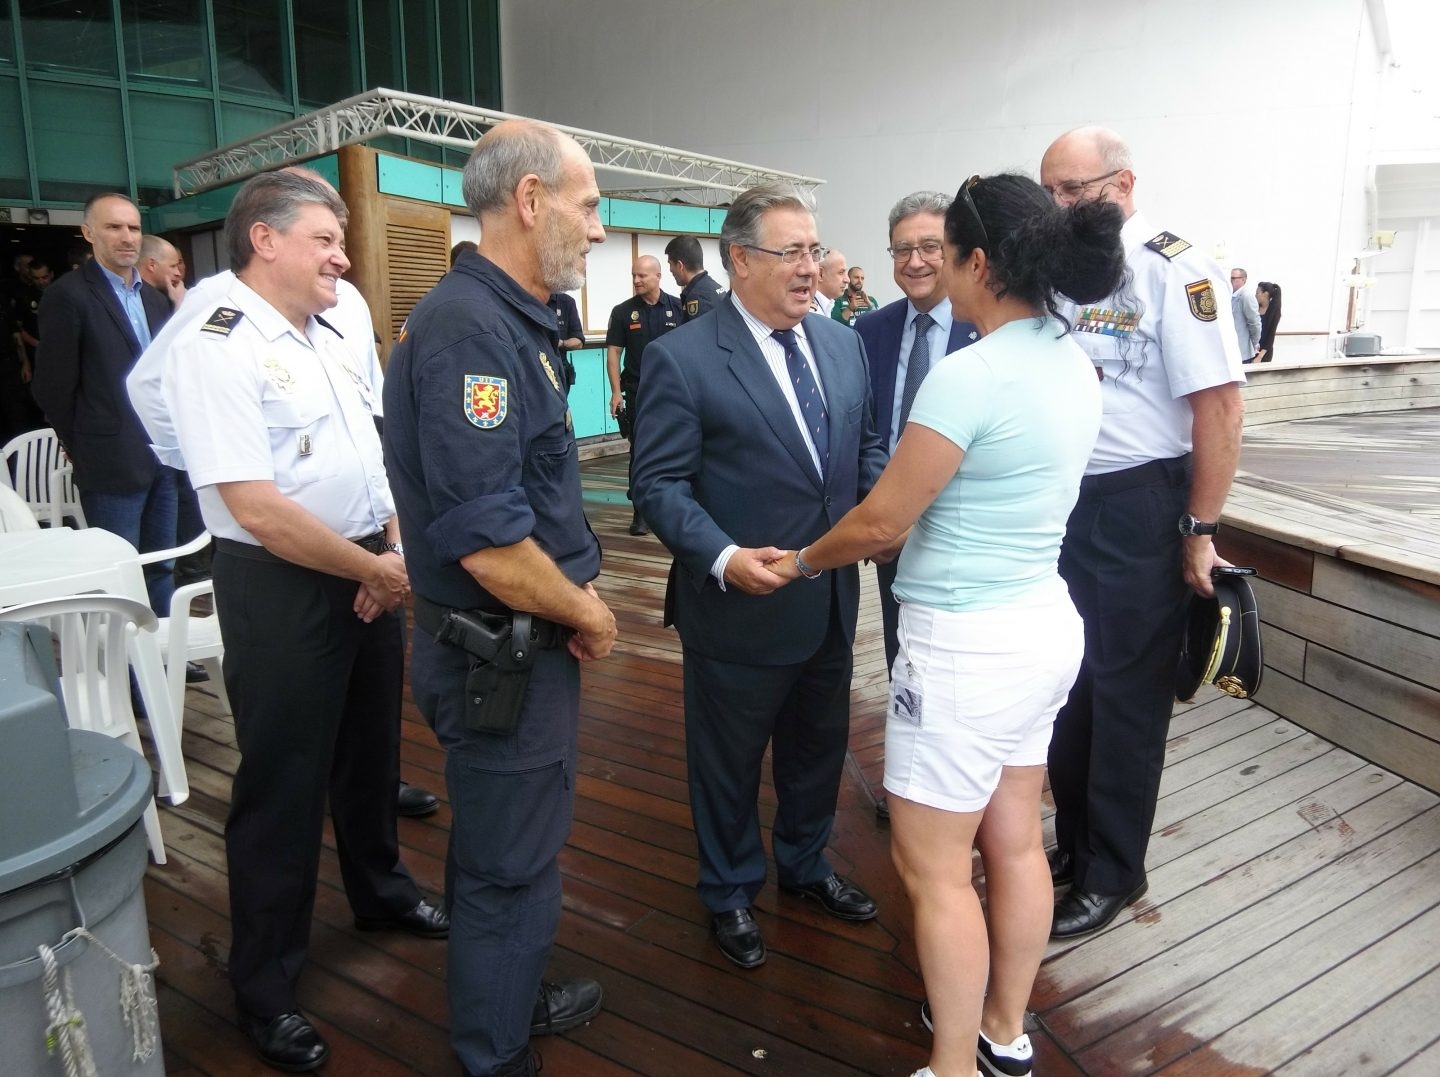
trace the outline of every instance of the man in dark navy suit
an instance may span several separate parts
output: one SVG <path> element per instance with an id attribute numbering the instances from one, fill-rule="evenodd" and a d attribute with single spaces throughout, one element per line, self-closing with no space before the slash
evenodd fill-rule
<path id="1" fill-rule="evenodd" d="M 979 338 L 974 324 L 953 320 L 943 253 L 944 217 L 952 198 L 934 191 L 917 191 L 899 200 L 889 213 L 889 248 L 894 264 L 894 279 L 906 297 L 854 321 L 854 327 L 864 342 L 869 364 L 877 432 L 891 453 L 901 433 L 916 391 L 930 367 L 945 355 L 962 348 Z M 893 665 L 898 651 L 898 605 L 891 592 L 898 563 L 877 564 L 887 670 Z"/>
<path id="2" fill-rule="evenodd" d="M 777 803 L 772 845 L 781 890 L 819 901 L 830 914 L 852 921 L 874 918 L 876 904 L 859 888 L 837 874 L 826 857 L 848 737 L 848 698 L 859 593 L 856 567 L 816 573 L 787 587 L 766 564 L 784 549 L 799 549 L 823 534 L 870 490 L 887 459 L 875 429 L 863 349 L 856 334 L 824 316 L 808 315 L 823 249 L 818 244 L 811 197 L 793 188 L 769 185 L 743 192 L 728 212 L 719 242 L 732 293 L 709 314 L 649 343 L 635 433 L 634 492 L 641 513 L 674 556 L 666 597 L 666 624 L 675 623 L 682 640 L 689 784 L 700 863 L 699 895 L 712 914 L 712 934 L 729 960 L 749 969 L 765 961 L 765 944 L 750 911 L 767 873 L 757 802 L 764 752 L 771 744 Z"/>
<path id="3" fill-rule="evenodd" d="M 49 286 L 39 307 L 39 346 L 32 385 L 33 394 L 69 455 L 87 523 L 118 534 L 144 553 L 176 546 L 176 472 L 159 463 L 127 395 L 126 374 L 172 312 L 169 299 L 141 280 L 136 265 L 140 254 L 141 222 L 138 207 L 124 194 L 107 193 L 93 196 L 86 205 L 81 230 L 95 257 Z M 145 567 L 151 606 L 162 616 L 168 615 L 173 586 L 172 561 Z"/>

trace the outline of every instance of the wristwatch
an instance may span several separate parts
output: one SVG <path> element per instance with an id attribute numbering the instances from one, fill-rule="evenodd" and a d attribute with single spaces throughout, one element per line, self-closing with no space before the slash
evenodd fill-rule
<path id="1" fill-rule="evenodd" d="M 381 544 L 380 553 L 394 553 L 404 558 L 404 546 L 400 543 L 386 542 Z"/>
<path id="2" fill-rule="evenodd" d="M 1178 528 L 1180 535 L 1188 537 L 1198 535 L 1214 535 L 1219 532 L 1219 522 L 1208 522 L 1197 519 L 1193 514 L 1185 513 L 1180 516 L 1178 522 Z"/>

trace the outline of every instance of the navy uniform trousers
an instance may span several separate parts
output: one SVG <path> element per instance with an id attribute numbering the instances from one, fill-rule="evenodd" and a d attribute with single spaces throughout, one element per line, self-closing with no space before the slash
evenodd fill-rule
<path id="1" fill-rule="evenodd" d="M 822 880 L 834 871 L 823 851 L 830 836 L 848 741 L 852 648 L 845 636 L 833 592 L 833 572 L 825 579 L 832 589 L 828 629 L 817 652 L 804 663 L 768 666 L 719 661 L 686 647 L 683 653 L 684 690 L 689 788 L 700 863 L 699 897 L 713 913 L 749 907 L 764 884 L 767 871 L 757 803 L 764 753 L 772 742 L 772 770 L 778 803 L 771 837 L 779 884 L 795 888 Z M 799 580 L 789 586 L 815 586 L 814 581 Z"/>
<path id="2" fill-rule="evenodd" d="M 1075 885 L 1088 892 L 1111 895 L 1131 892 L 1144 877 L 1146 852 L 1153 823 L 1170 718 L 1174 704 L 1175 679 L 1189 589 L 1181 575 L 1181 541 L 1176 522 L 1186 509 L 1189 489 L 1188 456 L 1083 479 L 1079 499 L 1069 518 L 1058 569 L 1084 622 L 1085 652 L 1077 680 L 1056 720 L 1049 753 L 1049 775 L 1056 808 L 1057 844 L 1074 856 Z"/>
<path id="3" fill-rule="evenodd" d="M 415 632 L 410 685 L 417 705 L 446 751 L 446 783 L 452 810 L 452 827 L 447 860 L 447 906 L 451 919 L 447 976 L 452 1046 L 467 1072 L 488 1075 L 527 1052 L 531 1017 L 561 915 L 561 881 L 557 858 L 568 838 L 573 814 L 579 692 L 579 663 L 564 646 L 537 651 L 516 733 L 507 737 L 466 730 L 464 684 L 470 658 L 463 650 L 436 643 L 427 632 Z"/>
<path id="4" fill-rule="evenodd" d="M 225 634 L 224 676 L 233 711 L 241 760 L 235 774 L 226 833 L 233 938 L 228 966 L 239 1007 L 263 1019 L 297 1009 L 295 989 L 308 945 L 328 794 L 342 878 L 350 905 L 357 917 L 386 918 L 412 909 L 422 898 L 399 858 L 395 809 L 403 661 L 403 623 L 398 612 L 383 614 L 367 626 L 352 610 L 358 583 L 282 561 L 261 548 L 220 541 L 213 562 L 216 604 Z"/>

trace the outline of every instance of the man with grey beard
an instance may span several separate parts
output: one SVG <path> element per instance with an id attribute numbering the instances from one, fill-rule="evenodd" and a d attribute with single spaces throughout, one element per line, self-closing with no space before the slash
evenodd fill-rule
<path id="1" fill-rule="evenodd" d="M 481 239 L 414 309 L 390 362 L 385 385 L 385 446 L 414 588 L 416 631 L 411 670 L 413 697 L 446 751 L 446 780 L 453 816 L 447 863 L 447 903 L 453 919 L 448 971 L 451 1042 L 469 1074 L 528 1075 L 538 1067 L 528 1038 L 573 1028 L 599 1013 L 603 992 L 593 979 L 541 982 L 561 913 L 560 851 L 568 838 L 573 813 L 580 662 L 604 658 L 615 641 L 615 618 L 591 585 L 600 568 L 600 548 L 583 512 L 577 450 L 548 297 L 581 286 L 589 244 L 604 241 L 594 169 L 577 143 L 542 123 L 509 119 L 480 139 L 463 173 L 465 203 L 481 224 Z"/>

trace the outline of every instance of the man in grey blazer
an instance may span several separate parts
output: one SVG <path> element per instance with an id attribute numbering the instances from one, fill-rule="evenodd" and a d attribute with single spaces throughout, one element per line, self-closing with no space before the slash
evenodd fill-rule
<path id="1" fill-rule="evenodd" d="M 765 961 L 764 942 L 750 910 L 767 877 L 757 802 L 763 754 L 771 744 L 777 803 L 772 845 L 781 890 L 818 901 L 831 914 L 850 921 L 871 919 L 876 906 L 857 886 L 839 876 L 825 856 L 847 744 L 848 700 L 860 585 L 854 565 L 785 586 L 766 564 L 785 548 L 799 549 L 824 533 L 870 490 L 887 457 L 875 429 L 864 351 L 857 335 L 826 317 L 808 315 L 821 257 L 810 196 L 791 187 L 767 186 L 744 191 L 728 212 L 719 241 L 732 292 L 713 311 L 652 342 L 645 350 L 645 386 L 636 421 L 633 484 L 638 509 L 673 555 L 664 612 L 682 638 L 690 796 L 700 860 L 699 896 L 712 913 L 712 933 L 727 958 L 748 969 Z"/>
<path id="2" fill-rule="evenodd" d="M 1242 362 L 1250 362 L 1257 352 L 1261 331 L 1258 303 L 1254 291 L 1247 287 L 1248 275 L 1245 269 L 1237 267 L 1230 271 L 1230 281 L 1232 289 L 1232 311 Z"/>

